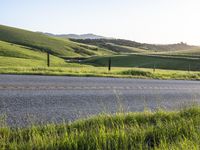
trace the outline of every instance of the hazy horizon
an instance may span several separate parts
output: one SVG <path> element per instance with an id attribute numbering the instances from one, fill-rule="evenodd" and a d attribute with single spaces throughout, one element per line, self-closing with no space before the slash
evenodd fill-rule
<path id="1" fill-rule="evenodd" d="M 154 0 L 150 1 L 144 0 L 100 0 L 95 1 L 89 0 L 76 0 L 72 1 L 68 0 L 58 0 L 57 2 L 52 0 L 47 0 L 39 1 L 41 0 L 30 1 L 20 0 L 16 1 L 10 0 L 2 0 L 0 7 L 0 24 L 34 31 L 41 32 L 46 32 L 54 34 L 86 34 L 90 33 L 103 36 L 131 40 L 144 43 L 165 44 L 169 44 L 183 42 L 194 45 L 200 45 L 200 29 L 199 31 L 200 23 L 199 19 L 200 9 L 200 2 L 197 0 L 171 0 L 167 1 L 163 0 Z"/>

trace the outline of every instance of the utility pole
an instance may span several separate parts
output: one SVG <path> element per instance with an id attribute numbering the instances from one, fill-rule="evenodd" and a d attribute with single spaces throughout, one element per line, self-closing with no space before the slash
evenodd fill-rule
<path id="1" fill-rule="evenodd" d="M 108 65 L 108 71 L 111 71 L 111 58 L 109 56 Z"/>
<path id="2" fill-rule="evenodd" d="M 50 67 L 50 55 L 47 51 L 47 66 Z"/>

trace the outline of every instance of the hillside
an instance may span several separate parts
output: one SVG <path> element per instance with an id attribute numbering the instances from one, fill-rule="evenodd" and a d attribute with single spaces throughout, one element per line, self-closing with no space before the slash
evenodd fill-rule
<path id="1" fill-rule="evenodd" d="M 47 51 L 52 54 L 57 56 L 68 57 L 75 56 L 73 57 L 87 56 L 96 55 L 113 54 L 110 51 L 99 48 L 95 46 L 90 46 L 83 44 L 78 43 L 65 39 L 56 38 L 45 35 L 41 33 L 33 32 L 16 28 L 0 25 L 0 40 L 12 43 L 29 47 L 33 50 L 36 51 L 40 51 L 47 52 Z"/>
<path id="2" fill-rule="evenodd" d="M 108 57 L 96 57 L 85 60 L 85 64 L 91 64 L 91 65 L 103 67 L 108 66 L 108 59 L 111 58 L 112 62 L 112 67 L 129 67 L 148 68 L 154 68 L 154 67 L 158 69 L 179 70 L 184 70 L 188 71 L 189 69 L 195 71 L 200 71 L 200 63 L 199 58 L 181 57 L 177 56 L 173 56 L 169 57 L 170 56 L 154 55 L 137 54 L 134 54 L 130 55 L 120 55 Z"/>
<path id="3" fill-rule="evenodd" d="M 13 67 L 11 66 L 26 67 L 46 67 L 47 61 L 47 54 L 43 52 L 38 51 L 34 51 L 29 48 L 24 46 L 18 45 L 11 43 L 0 41 L 0 67 L 4 67 L 6 66 Z M 52 55 L 50 57 L 51 66 L 56 67 L 78 66 L 80 66 L 77 64 L 67 63 L 62 59 Z"/>
<path id="4" fill-rule="evenodd" d="M 166 51 L 179 51 L 191 49 L 196 49 L 199 47 L 188 45 L 186 44 L 181 42 L 181 43 L 165 45 L 161 45 L 151 44 L 141 43 L 133 41 L 120 39 L 92 39 L 94 40 L 88 39 L 71 39 L 72 41 L 87 44 L 98 46 L 104 48 L 109 49 L 113 51 L 120 52 L 131 52 L 130 48 L 135 48 L 139 49 L 143 51 L 161 52 Z"/>
<path id="5" fill-rule="evenodd" d="M 93 56 L 110 55 L 114 54 L 133 53 L 138 53 L 161 52 L 175 52 L 180 54 L 182 50 L 183 52 L 187 51 L 187 54 L 191 52 L 198 52 L 199 47 L 193 46 L 188 45 L 184 43 L 173 44 L 169 45 L 160 45 L 140 43 L 132 41 L 119 39 L 69 39 L 64 37 L 67 35 L 58 35 L 58 37 L 53 37 L 53 35 L 48 36 L 42 33 L 34 32 L 29 31 L 11 27 L 0 25 L 0 40 L 20 45 L 32 48 L 30 49 L 36 51 L 48 52 L 59 57 L 72 57 Z M 92 35 L 91 33 L 86 35 L 79 35 L 85 38 L 100 38 L 101 36 Z M 64 38 L 59 38 L 62 37 Z"/>

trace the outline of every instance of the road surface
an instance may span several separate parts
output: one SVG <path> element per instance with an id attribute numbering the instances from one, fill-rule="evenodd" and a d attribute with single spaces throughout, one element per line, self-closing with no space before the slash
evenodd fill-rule
<path id="1" fill-rule="evenodd" d="M 154 110 L 159 107 L 169 109 L 173 109 L 181 107 L 185 105 L 200 102 L 200 81 L 194 81 L 151 80 L 141 79 L 127 79 L 105 78 L 75 77 L 34 76 L 22 75 L 0 75 L 0 115 L 7 115 L 7 121 L 9 125 L 19 125 L 21 126 L 33 123 L 59 122 L 66 121 L 72 121 L 76 119 L 105 112 L 113 113 L 121 110 L 126 111 L 142 111 L 146 108 Z"/>

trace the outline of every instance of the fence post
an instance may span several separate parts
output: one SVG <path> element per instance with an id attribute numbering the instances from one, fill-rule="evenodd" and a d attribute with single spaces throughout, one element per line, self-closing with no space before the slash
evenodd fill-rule
<path id="1" fill-rule="evenodd" d="M 189 63 L 188 71 L 190 74 L 191 67 Z"/>
<path id="2" fill-rule="evenodd" d="M 111 71 L 111 58 L 109 56 L 108 65 L 108 71 Z"/>
<path id="3" fill-rule="evenodd" d="M 156 67 L 154 63 L 153 72 L 157 71 L 156 70 Z"/>
<path id="4" fill-rule="evenodd" d="M 50 67 L 50 55 L 47 51 L 47 66 Z"/>

